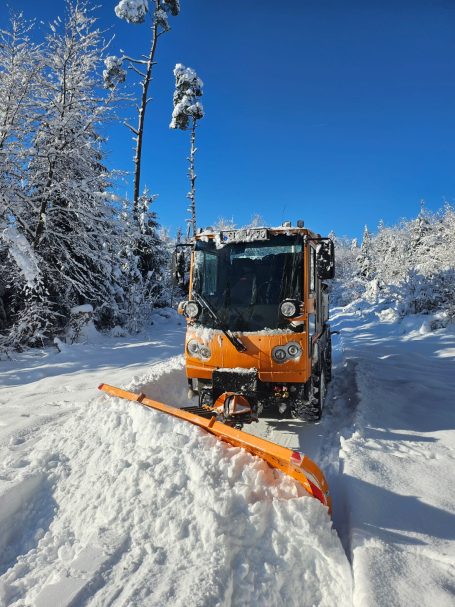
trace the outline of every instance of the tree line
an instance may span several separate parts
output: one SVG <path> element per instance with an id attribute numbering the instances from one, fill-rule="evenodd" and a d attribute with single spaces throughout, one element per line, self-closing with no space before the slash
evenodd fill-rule
<path id="1" fill-rule="evenodd" d="M 145 117 L 150 100 L 149 90 L 159 37 L 170 30 L 168 18 L 179 15 L 179 0 L 120 0 L 115 8 L 116 16 L 133 24 L 149 23 L 151 35 L 149 54 L 139 58 L 109 56 L 103 34 L 98 27 L 94 10 L 83 1 L 67 2 L 65 17 L 56 17 L 43 41 L 36 41 L 32 34 L 33 25 L 20 14 L 11 16 L 9 28 L 0 33 L 0 351 L 42 345 L 69 325 L 72 309 L 82 304 L 92 304 L 97 328 L 106 329 L 119 325 L 131 330 L 139 329 L 153 307 L 167 304 L 167 271 L 170 239 L 160 229 L 152 206 L 155 196 L 142 184 L 141 171 Z M 118 101 L 128 95 L 125 68 L 140 79 L 141 91 L 137 104 L 137 125 L 125 124 L 133 134 L 135 145 L 132 198 L 115 195 L 118 172 L 107 167 L 104 133 L 110 120 L 117 119 Z M 190 166 L 190 222 L 193 233 L 196 228 L 194 159 L 196 121 L 203 117 L 202 105 L 195 98 L 202 96 L 202 83 L 193 70 L 177 63 L 174 73 L 176 80 L 171 127 L 191 131 Z"/>
<path id="2" fill-rule="evenodd" d="M 427 210 L 422 202 L 420 211 L 415 219 L 401 220 L 398 224 L 388 227 L 381 221 L 375 234 L 365 227 L 361 244 L 355 239 L 337 237 L 332 233 L 336 246 L 337 266 L 336 279 L 332 288 L 332 300 L 335 305 L 345 305 L 362 297 L 373 303 L 383 301 L 394 305 L 398 315 L 421 313 L 439 313 L 443 323 L 455 320 L 455 208 L 447 202 L 437 213 Z"/>

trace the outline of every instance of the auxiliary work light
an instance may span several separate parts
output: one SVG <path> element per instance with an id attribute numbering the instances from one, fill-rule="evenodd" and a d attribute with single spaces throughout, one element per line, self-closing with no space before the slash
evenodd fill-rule
<path id="1" fill-rule="evenodd" d="M 298 315 L 300 310 L 300 306 L 299 301 L 295 300 L 288 299 L 283 301 L 280 305 L 280 313 L 286 318 L 292 318 Z"/>

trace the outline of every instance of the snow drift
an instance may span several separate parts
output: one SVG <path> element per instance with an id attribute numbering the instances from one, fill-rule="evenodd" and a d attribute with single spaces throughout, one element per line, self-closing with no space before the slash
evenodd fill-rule
<path id="1" fill-rule="evenodd" d="M 228 605 L 350 605 L 350 567 L 324 506 L 306 495 L 297 483 L 241 450 L 226 446 L 199 429 L 173 418 L 112 398 L 101 397 L 73 411 L 64 423 L 48 427 L 38 440 L 30 439 L 11 447 L 11 455 L 4 471 L 2 522 L 15 538 L 1 565 L 1 600 L 4 605 L 34 604 L 42 607 L 57 604 L 122 605 L 132 604 L 197 606 Z M 156 387 L 153 396 L 158 397 L 160 384 L 167 392 L 168 402 L 181 400 L 184 382 L 175 381 L 183 363 L 179 357 L 154 367 L 141 383 Z"/>

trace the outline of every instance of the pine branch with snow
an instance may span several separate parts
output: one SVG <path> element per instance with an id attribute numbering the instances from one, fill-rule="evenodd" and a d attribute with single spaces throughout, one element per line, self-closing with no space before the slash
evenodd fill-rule
<path id="1" fill-rule="evenodd" d="M 104 87 L 111 89 L 115 89 L 118 85 L 126 80 L 126 73 L 123 67 L 123 63 L 122 59 L 115 56 L 109 56 L 104 60 L 105 68 L 103 72 Z"/>
<path id="2" fill-rule="evenodd" d="M 117 17 L 123 19 L 129 23 L 136 24 L 144 23 L 149 9 L 148 0 L 121 0 L 116 6 L 114 10 Z"/>

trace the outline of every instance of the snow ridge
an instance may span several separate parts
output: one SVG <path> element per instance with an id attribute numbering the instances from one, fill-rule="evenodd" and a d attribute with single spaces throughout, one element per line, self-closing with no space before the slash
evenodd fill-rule
<path id="1" fill-rule="evenodd" d="M 73 410 L 66 420 L 14 445 L 3 472 L 16 501 L 2 488 L 0 494 L 11 507 L 4 523 L 15 521 L 18 531 L 26 509 L 42 507 L 43 516 L 35 515 L 23 531 L 29 541 L 18 545 L 0 580 L 0 595 L 4 605 L 32 604 L 43 607 L 58 599 L 61 606 L 81 601 L 89 605 L 196 605 L 200 606 L 265 604 L 270 605 L 350 605 L 350 567 L 324 507 L 310 496 L 293 480 L 240 449 L 229 447 L 194 426 L 135 404 L 102 396 Z M 186 387 L 180 355 L 151 366 L 149 371 L 135 377 L 131 385 L 171 404 L 180 404 Z M 22 485 L 27 496 L 24 507 L 18 505 Z M 43 486 L 47 488 L 46 499 L 41 498 Z"/>

